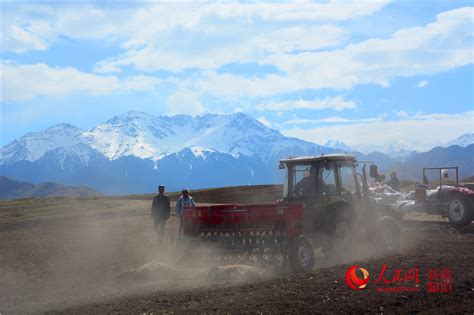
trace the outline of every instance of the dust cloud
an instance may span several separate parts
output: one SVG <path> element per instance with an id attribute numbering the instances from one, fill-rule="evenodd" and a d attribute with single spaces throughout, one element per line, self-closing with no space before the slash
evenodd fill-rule
<path id="1" fill-rule="evenodd" d="M 198 275 L 176 269 L 173 239 L 176 218 L 171 218 L 168 223 L 167 238 L 159 245 L 149 217 L 149 201 L 115 200 L 99 200 L 67 200 L 62 204 L 52 203 L 45 206 L 39 211 L 32 210 L 32 219 L 19 220 L 0 224 L 0 264 L 2 283 L 0 287 L 0 313 L 13 313 L 38 312 L 83 303 L 89 303 L 110 298 L 152 290 L 191 287 L 197 284 L 191 281 L 175 281 L 180 278 L 186 280 Z M 151 262 L 155 262 L 168 267 L 159 269 L 157 264 L 153 273 L 147 273 L 138 268 Z M 127 273 L 138 277 L 126 277 Z M 35 207 L 34 201 L 31 207 Z"/>
<path id="2" fill-rule="evenodd" d="M 204 254 L 204 259 L 186 254 L 185 245 L 176 241 L 178 221 L 173 215 L 167 222 L 164 238 L 160 243 L 153 229 L 149 211 L 151 200 L 141 200 L 96 198 L 87 200 L 71 199 L 37 205 L 34 200 L 31 204 L 32 213 L 27 218 L 0 223 L 0 264 L 2 279 L 0 290 L 0 312 L 7 314 L 14 313 L 33 313 L 110 300 L 119 297 L 164 290 L 168 291 L 190 289 L 225 282 L 257 281 L 279 276 L 270 270 L 242 265 L 221 266 L 208 255 Z M 381 254 L 368 245 L 361 244 L 342 255 L 325 255 L 317 248 L 315 268 L 326 267 L 334 264 L 376 256 Z M 268 199 L 273 198 L 273 190 L 268 193 Z M 193 196 L 199 202 L 199 196 Z"/>
<path id="3" fill-rule="evenodd" d="M 160 242 L 154 231 L 150 213 L 151 200 L 137 200 L 97 198 L 88 200 L 72 199 L 53 201 L 31 200 L 29 206 L 31 210 L 27 217 L 12 221 L 10 217 L 1 222 L 2 210 L 0 206 L 0 268 L 2 276 L 0 290 L 0 312 L 8 314 L 15 313 L 31 313 L 64 308 L 107 300 L 122 296 L 138 294 L 160 290 L 183 290 L 212 284 L 216 282 L 230 282 L 247 281 L 259 279 L 253 275 L 260 275 L 261 270 L 238 265 L 222 269 L 216 267 L 217 261 L 204 254 L 203 259 L 186 254 L 186 244 L 176 241 L 178 221 L 174 215 L 167 221 L 164 239 Z M 11 203 L 12 208 L 4 211 L 13 211 L 25 206 L 19 201 Z M 205 252 L 207 248 L 200 247 Z"/>

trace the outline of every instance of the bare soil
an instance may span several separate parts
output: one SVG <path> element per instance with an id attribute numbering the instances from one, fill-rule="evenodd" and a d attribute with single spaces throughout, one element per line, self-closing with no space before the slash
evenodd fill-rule
<path id="1" fill-rule="evenodd" d="M 0 313 L 78 313 L 237 313 L 397 313 L 419 312 L 430 313 L 474 313 L 474 224 L 460 231 L 452 228 L 439 217 L 424 215 L 413 215 L 402 221 L 402 251 L 398 254 L 375 257 L 371 255 L 347 257 L 344 263 L 333 265 L 323 258 L 318 259 L 315 271 L 295 276 L 268 275 L 259 281 L 211 283 L 206 277 L 206 268 L 189 269 L 178 263 L 174 241 L 177 223 L 175 217 L 171 217 L 166 226 L 166 236 L 163 242 L 158 242 L 149 217 L 150 199 L 143 197 L 123 198 L 57 199 L 32 199 L 0 202 Z M 356 263 L 370 272 L 370 282 L 365 290 L 351 291 L 346 284 L 345 275 L 347 269 Z M 452 292 L 428 292 L 429 270 L 447 270 L 452 273 Z M 385 279 L 392 279 L 397 268 L 405 272 L 416 267 L 419 273 L 419 281 L 417 285 L 412 281 L 390 284 L 375 283 L 384 264 L 387 268 Z M 164 268 L 137 275 L 130 271 L 154 261 Z M 417 288 L 418 292 L 379 292 L 376 288 L 392 288 L 396 287 Z M 232 191 L 233 202 L 239 201 L 237 191 Z M 218 203 L 225 202 L 220 191 Z M 245 201 L 249 198 L 243 193 L 240 200 Z M 274 188 L 266 188 L 269 192 L 270 199 Z M 214 201 L 209 197 L 206 202 Z"/>

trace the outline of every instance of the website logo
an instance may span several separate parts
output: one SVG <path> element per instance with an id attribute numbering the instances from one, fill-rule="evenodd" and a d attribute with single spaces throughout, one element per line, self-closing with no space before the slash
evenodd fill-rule
<path id="1" fill-rule="evenodd" d="M 361 268 L 357 265 L 356 265 L 349 268 L 346 273 L 346 282 L 349 288 L 353 290 L 360 290 L 364 289 L 367 285 L 369 281 L 370 278 L 369 273 L 366 268 Z M 359 270 L 359 274 L 358 276 L 358 272 Z"/>
<path id="2" fill-rule="evenodd" d="M 377 278 L 373 278 L 372 284 L 377 292 L 418 292 L 422 290 L 420 283 L 420 271 L 418 267 L 403 269 L 398 268 L 392 269 L 384 263 Z M 438 269 L 429 269 L 427 276 L 427 292 L 432 293 L 448 293 L 453 291 L 453 276 L 451 268 L 440 268 Z M 347 285 L 351 290 L 358 291 L 366 289 L 370 279 L 369 273 L 367 269 L 354 265 L 349 268 L 345 273 L 345 277 Z"/>

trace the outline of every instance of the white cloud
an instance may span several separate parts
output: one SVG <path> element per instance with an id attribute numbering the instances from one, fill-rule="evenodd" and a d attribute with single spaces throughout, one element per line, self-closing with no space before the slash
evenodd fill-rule
<path id="1" fill-rule="evenodd" d="M 261 118 L 260 116 L 257 120 L 264 125 L 270 128 L 272 128 L 272 123 L 267 119 L 263 116 Z"/>
<path id="2" fill-rule="evenodd" d="M 34 64 L 20 65 L 6 61 L 2 63 L 3 70 L 1 75 L 3 92 L 2 101 L 20 101 L 31 100 L 40 96 L 57 96 L 80 92 L 95 95 L 102 95 L 114 92 L 141 91 L 152 90 L 159 80 L 155 78 L 143 76 L 132 76 L 121 80 L 113 76 L 102 76 L 94 74 L 82 72 L 72 67 L 60 68 L 52 68 L 45 64 Z"/>
<path id="3" fill-rule="evenodd" d="M 44 49 L 59 35 L 74 38 L 117 40 L 127 52 L 97 63 L 97 74 L 85 73 L 73 68 L 52 68 L 44 64 L 17 66 L 18 74 L 8 70 L 3 74 L 5 95 L 10 100 L 31 99 L 39 95 L 55 95 L 80 91 L 92 94 L 102 94 L 126 90 L 152 90 L 157 81 L 149 76 L 137 76 L 121 79 L 112 74 L 120 71 L 122 66 L 132 66 L 141 71 L 164 69 L 170 71 L 180 71 L 187 68 L 197 68 L 202 70 L 191 76 L 177 76 L 165 79 L 177 88 L 169 97 L 169 103 L 178 106 L 178 100 L 192 96 L 195 112 L 201 112 L 204 106 L 199 101 L 203 95 L 222 97 L 225 101 L 248 97 L 273 96 L 277 94 L 314 89 L 347 89 L 359 84 L 374 83 L 387 86 L 393 77 L 436 73 L 473 63 L 472 51 L 473 39 L 472 19 L 474 9 L 469 7 L 452 10 L 437 15 L 436 21 L 425 26 L 401 29 L 388 38 L 367 40 L 340 48 L 346 34 L 342 28 L 332 25 L 330 22 L 350 19 L 371 14 L 383 7 L 386 3 L 353 3 L 332 2 L 326 3 L 269 4 L 253 3 L 236 4 L 228 3 L 206 4 L 150 4 L 133 7 L 115 5 L 108 8 L 101 8 L 90 5 L 43 6 L 38 4 L 22 11 L 20 17 L 7 15 L 6 25 L 22 27 L 24 47 L 20 45 L 22 36 L 18 35 L 16 44 L 6 45 L 5 49 Z M 356 108 L 356 103 L 335 97 L 311 101 L 275 102 L 259 105 L 271 110 L 285 111 L 289 107 L 314 110 L 328 108 L 338 110 Z M 281 71 L 263 76 L 248 77 L 215 71 L 221 65 L 233 62 L 250 62 L 277 67 Z M 211 44 L 201 43 L 200 38 L 180 37 L 170 31 L 177 29 L 188 36 L 196 34 L 210 39 Z M 273 21 L 268 27 L 260 29 L 254 21 Z M 36 17 L 25 24 L 32 12 L 46 18 L 48 24 Z M 298 23 L 273 23 L 295 19 Z M 193 51 L 186 50 L 191 46 L 204 47 Z M 247 31 L 241 37 L 234 29 Z M 338 48 L 319 50 L 334 46 Z"/>
<path id="4" fill-rule="evenodd" d="M 225 19 L 243 17 L 251 18 L 256 17 L 265 20 L 287 21 L 304 20 L 331 20 L 340 21 L 354 19 L 363 16 L 370 15 L 379 10 L 386 5 L 389 1 L 380 1 L 368 3 L 369 2 L 362 3 L 355 1 L 330 1 L 326 3 L 299 2 L 295 3 L 234 3 L 216 4 L 208 8 L 207 12 L 217 15 L 220 19 Z"/>
<path id="5" fill-rule="evenodd" d="M 402 118 L 409 116 L 407 115 L 409 114 L 405 111 L 402 110 L 398 111 L 393 111 L 396 116 Z"/>
<path id="6" fill-rule="evenodd" d="M 359 146 L 363 147 L 369 144 L 389 148 L 401 148 L 409 150 L 417 150 L 421 151 L 430 149 L 434 146 L 443 144 L 463 133 L 474 132 L 474 110 L 462 113 L 454 114 L 442 114 L 410 116 L 404 119 L 367 122 L 359 122 L 352 124 L 341 124 L 307 129 L 296 127 L 291 128 L 281 131 L 285 135 L 299 138 L 318 143 L 324 143 L 329 140 L 334 139 L 342 139 L 343 142 L 356 149 Z"/>
<path id="7" fill-rule="evenodd" d="M 317 98 L 311 101 L 303 100 L 291 100 L 280 102 L 274 102 L 274 101 L 258 105 L 255 109 L 262 110 L 269 110 L 286 111 L 298 109 L 318 110 L 329 109 L 333 109 L 337 111 L 341 111 L 345 109 L 355 109 L 357 106 L 354 101 L 348 101 L 344 100 L 342 96 L 338 95 L 338 96 L 331 97 L 329 96 L 323 99 L 319 99 Z"/>
<path id="8" fill-rule="evenodd" d="M 38 3 L 33 4 L 25 3 L 7 3 L 2 7 L 4 15 L 2 14 L 4 29 L 2 33 L 2 50 L 6 50 L 18 52 L 23 52 L 31 50 L 46 50 L 61 36 L 72 38 L 103 39 L 108 36 L 120 36 L 125 15 L 123 10 L 103 10 L 86 3 L 75 4 L 49 5 Z"/>
<path id="9" fill-rule="evenodd" d="M 185 114 L 192 115 L 198 115 L 204 113 L 206 110 L 202 103 L 200 102 L 199 98 L 199 94 L 193 91 L 181 90 L 168 96 L 166 102 L 166 113 L 169 115 Z"/>
<path id="10" fill-rule="evenodd" d="M 383 119 L 382 117 L 374 118 L 351 119 L 336 116 L 332 116 L 334 117 L 329 117 L 318 119 L 296 119 L 288 120 L 283 122 L 282 125 L 288 125 L 311 124 L 330 123 L 333 124 L 352 123 L 363 122 L 367 122 L 382 121 Z"/>
<path id="11" fill-rule="evenodd" d="M 112 62 L 111 63 L 112 59 L 108 59 L 98 62 L 94 67 L 94 72 L 99 73 L 118 73 L 122 71 L 116 62 Z"/>
<path id="12" fill-rule="evenodd" d="M 283 93 L 289 91 L 304 89 L 298 81 L 274 74 L 267 75 L 262 78 L 256 77 L 248 78 L 238 75 L 226 73 L 220 74 L 213 71 L 206 71 L 198 78 L 193 78 L 177 82 L 179 88 L 186 87 L 194 89 L 201 92 L 230 99 L 236 99 L 243 96 L 255 97 L 260 96 L 270 96 L 279 93 Z"/>
<path id="13" fill-rule="evenodd" d="M 423 27 L 417 27 L 402 29 L 394 33 L 392 37 L 387 39 L 370 39 L 356 44 L 352 44 L 342 49 L 319 52 L 306 52 L 299 54 L 277 54 L 268 56 L 264 62 L 274 65 L 287 73 L 289 77 L 300 81 L 309 80 L 314 88 L 349 88 L 357 84 L 374 83 L 386 86 L 391 78 L 399 76 L 410 76 L 424 74 L 431 74 L 470 64 L 474 62 L 472 51 L 474 32 L 472 26 L 472 17 L 474 13 L 474 8 L 468 7 L 449 11 L 438 14 L 435 22 Z"/>
<path id="14" fill-rule="evenodd" d="M 297 51 L 304 51 L 321 49 L 337 45 L 344 39 L 345 32 L 341 27 L 337 27 L 333 25 L 318 25 L 316 26 L 307 25 L 301 26 L 283 27 L 274 31 L 262 33 L 246 42 L 242 43 L 244 45 L 254 47 L 259 51 L 271 53 L 277 53 Z"/>
<path id="15" fill-rule="evenodd" d="M 196 48 L 195 41 L 190 41 L 186 44 L 181 44 L 176 47 L 163 46 L 162 40 L 173 41 L 173 39 L 163 39 L 163 36 L 154 36 L 146 41 L 146 46 L 134 47 L 121 55 L 100 61 L 96 66 L 97 72 L 118 72 L 122 66 L 132 66 L 138 70 L 147 72 L 151 71 L 162 70 L 173 72 L 177 72 L 192 68 L 205 69 L 216 69 L 223 65 L 231 63 L 239 63 L 256 62 L 267 54 L 312 50 L 330 47 L 339 44 L 344 37 L 344 31 L 339 27 L 328 25 L 321 25 L 317 26 L 306 26 L 284 27 L 276 30 L 266 31 L 257 30 L 246 38 L 238 38 L 234 41 L 226 43 L 217 40 L 211 44 L 200 44 L 200 49 Z M 196 33 L 194 39 L 203 43 L 210 42 L 205 34 Z M 229 37 L 234 35 L 225 34 Z"/>
<path id="16" fill-rule="evenodd" d="M 10 50 L 18 53 L 22 53 L 28 50 L 46 50 L 48 47 L 46 40 L 42 38 L 37 35 L 30 29 L 15 25 L 12 25 L 7 28 L 2 36 L 2 46 L 6 47 Z"/>
<path id="17" fill-rule="evenodd" d="M 426 80 L 421 80 L 423 81 L 419 81 L 416 86 L 418 88 L 423 88 L 427 86 L 428 86 L 429 82 Z"/>
<path id="18" fill-rule="evenodd" d="M 226 23 L 231 22 L 234 29 L 236 25 L 250 25 L 260 23 L 285 23 L 297 21 L 325 22 L 350 20 L 373 14 L 388 4 L 387 0 L 368 3 L 330 1 L 326 3 L 190 3 L 136 3 L 132 5 L 113 3 L 98 6 L 88 3 L 65 3 L 60 6 L 56 5 L 19 3 L 4 4 L 4 24 L 14 28 L 4 28 L 6 38 L 13 40 L 3 42 L 3 49 L 16 51 L 20 47 L 21 51 L 41 49 L 47 48 L 54 40 L 61 36 L 72 38 L 97 39 L 121 39 L 124 48 L 136 48 L 155 41 L 165 33 L 177 29 L 189 30 L 196 29 L 211 34 L 226 28 Z M 30 27 L 47 22 L 48 28 Z M 22 34 L 18 35 L 19 27 Z M 25 30 L 23 25 L 29 25 Z M 254 31 L 259 27 L 253 26 Z"/>
<path id="19" fill-rule="evenodd" d="M 389 86 L 390 79 L 397 77 L 405 77 L 438 73 L 474 63 L 472 51 L 474 35 L 472 25 L 473 8 L 467 7 L 444 12 L 437 15 L 436 21 L 425 26 L 401 29 L 387 39 L 371 39 L 339 49 L 312 52 L 292 53 L 276 53 L 257 60 L 261 64 L 274 65 L 285 74 L 269 74 L 263 77 L 247 77 L 226 73 L 219 73 L 210 70 L 204 71 L 202 75 L 177 82 L 177 88 L 192 89 L 199 92 L 231 99 L 235 99 L 243 96 L 250 97 L 268 96 L 310 89 L 348 89 L 361 84 L 378 84 L 385 87 Z M 177 59 L 172 62 L 178 63 Z"/>

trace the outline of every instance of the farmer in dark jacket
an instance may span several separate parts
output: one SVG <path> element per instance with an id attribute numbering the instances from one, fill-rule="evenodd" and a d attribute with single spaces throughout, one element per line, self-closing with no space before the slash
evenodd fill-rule
<path id="1" fill-rule="evenodd" d="M 164 195 L 165 189 L 164 185 L 160 185 L 158 189 L 159 193 L 158 195 L 154 197 L 151 209 L 151 216 L 154 221 L 154 228 L 161 242 L 163 235 L 166 222 L 170 215 L 170 201 L 168 197 Z"/>

